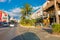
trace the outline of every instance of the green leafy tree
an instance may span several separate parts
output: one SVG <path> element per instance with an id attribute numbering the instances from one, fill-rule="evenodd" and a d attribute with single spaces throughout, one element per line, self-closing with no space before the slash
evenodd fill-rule
<path id="1" fill-rule="evenodd" d="M 28 17 L 29 19 L 29 15 L 30 15 L 32 11 L 32 7 L 28 4 L 25 4 L 23 8 L 20 10 L 22 10 L 21 13 L 23 15 L 20 17 L 24 19 Z"/>
<path id="2" fill-rule="evenodd" d="M 20 23 L 24 25 L 29 25 L 30 26 L 34 25 L 36 20 L 32 19 L 30 20 L 29 18 L 31 14 L 32 10 L 32 9 L 31 5 L 27 4 L 25 4 L 23 8 L 21 10 L 21 14 L 22 14 L 21 18 L 21 22 Z"/>

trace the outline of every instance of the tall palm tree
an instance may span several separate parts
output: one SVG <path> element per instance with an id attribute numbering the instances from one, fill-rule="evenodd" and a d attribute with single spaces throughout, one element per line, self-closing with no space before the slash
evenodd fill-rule
<path id="1" fill-rule="evenodd" d="M 21 9 L 21 15 L 22 13 L 21 19 L 25 19 L 25 15 L 26 16 L 24 8 Z"/>
<path id="2" fill-rule="evenodd" d="M 29 4 L 25 4 L 24 7 L 25 7 L 26 15 L 29 16 L 27 15 L 31 14 L 32 8 Z"/>
<path id="3" fill-rule="evenodd" d="M 22 12 L 22 17 L 26 17 L 24 18 L 29 17 L 29 15 L 30 15 L 32 11 L 32 7 L 28 4 L 25 4 L 23 8 L 22 9 L 21 14 Z"/>

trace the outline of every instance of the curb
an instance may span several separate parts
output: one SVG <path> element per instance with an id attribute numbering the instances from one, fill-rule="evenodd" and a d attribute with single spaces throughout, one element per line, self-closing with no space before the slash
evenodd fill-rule
<path id="1" fill-rule="evenodd" d="M 24 26 L 20 25 L 21 27 L 30 28 L 36 28 L 33 26 Z"/>
<path id="2" fill-rule="evenodd" d="M 30 28 L 35 28 L 35 26 L 26 26 L 20 25 L 21 27 Z"/>
<path id="3" fill-rule="evenodd" d="M 21 27 L 28 28 L 35 28 L 39 29 L 43 27 L 39 27 L 31 26 L 26 26 L 20 25 Z"/>

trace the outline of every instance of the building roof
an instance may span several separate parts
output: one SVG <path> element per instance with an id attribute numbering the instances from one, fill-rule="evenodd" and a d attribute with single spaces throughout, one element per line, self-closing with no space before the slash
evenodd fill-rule
<path id="1" fill-rule="evenodd" d="M 54 1 L 50 1 L 49 4 L 47 1 L 46 7 L 45 5 L 44 10 L 48 9 L 49 8 L 54 5 Z M 60 3 L 60 0 L 57 0 L 58 3 Z"/>
<path id="2" fill-rule="evenodd" d="M 32 19 L 35 19 L 41 16 L 42 14 L 43 16 L 42 12 L 42 8 L 40 8 L 34 12 L 31 16 Z"/>
<path id="3" fill-rule="evenodd" d="M 56 0 L 58 1 L 59 4 L 60 2 L 60 0 Z"/>

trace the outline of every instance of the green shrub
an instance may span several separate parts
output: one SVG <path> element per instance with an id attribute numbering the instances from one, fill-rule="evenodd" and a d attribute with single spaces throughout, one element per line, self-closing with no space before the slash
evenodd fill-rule
<path id="1" fill-rule="evenodd" d="M 53 24 L 52 27 L 52 31 L 55 33 L 60 33 L 60 24 Z"/>
<path id="2" fill-rule="evenodd" d="M 20 23 L 21 24 L 25 26 L 31 26 L 35 25 L 36 20 L 32 19 L 33 20 L 27 19 L 23 19 L 25 20 L 21 20 Z"/>

